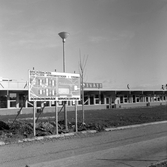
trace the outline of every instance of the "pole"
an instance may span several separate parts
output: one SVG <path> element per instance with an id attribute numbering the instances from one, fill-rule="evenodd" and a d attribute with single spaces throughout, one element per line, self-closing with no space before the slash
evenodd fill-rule
<path id="1" fill-rule="evenodd" d="M 64 115 L 65 127 L 66 131 L 68 131 L 68 127 L 67 118 L 67 110 L 66 101 L 63 101 L 64 109 Z M 65 51 L 64 47 L 65 43 L 65 39 L 63 39 L 63 70 L 64 74 L 66 71 L 65 58 Z"/>
<path id="2" fill-rule="evenodd" d="M 65 40 L 63 38 L 63 72 L 66 72 L 66 64 L 65 61 L 66 63 L 65 58 L 65 49 L 64 44 L 65 46 Z"/>
<path id="3" fill-rule="evenodd" d="M 65 51 L 64 47 L 66 38 L 68 37 L 69 33 L 65 32 L 60 32 L 58 35 L 62 38 L 63 44 L 63 72 L 66 72 L 66 68 L 65 65 L 66 67 L 65 62 Z M 63 101 L 64 111 L 64 115 L 65 127 L 66 131 L 68 131 L 67 118 L 67 112 L 66 105 L 66 101 Z"/>
<path id="4" fill-rule="evenodd" d="M 77 119 L 77 101 L 75 101 L 75 122 L 76 132 L 78 132 L 78 128 Z"/>
<path id="5" fill-rule="evenodd" d="M 35 138 L 36 135 L 36 101 L 34 101 L 33 110 L 33 134 Z"/>
<path id="6" fill-rule="evenodd" d="M 66 101 L 62 102 L 64 103 L 64 115 L 65 125 L 66 131 L 68 131 L 68 127 L 67 116 L 67 108 Z"/>
<path id="7" fill-rule="evenodd" d="M 58 135 L 58 104 L 56 100 L 55 103 L 55 119 L 56 131 L 56 135 Z"/>

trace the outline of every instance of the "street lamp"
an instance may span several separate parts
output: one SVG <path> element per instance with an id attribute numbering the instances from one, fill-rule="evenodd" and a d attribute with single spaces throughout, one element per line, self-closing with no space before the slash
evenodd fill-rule
<path id="1" fill-rule="evenodd" d="M 67 37 L 69 36 L 69 33 L 65 32 L 60 32 L 58 35 L 62 38 L 63 46 L 63 72 L 66 72 L 65 57 L 64 45 Z M 65 126 L 66 130 L 68 130 L 67 119 L 67 112 L 66 105 L 66 101 L 63 102 L 64 104 L 63 103 L 64 107 L 64 116 Z"/>
<path id="2" fill-rule="evenodd" d="M 63 46 L 63 72 L 66 72 L 65 59 L 65 55 L 64 46 L 66 39 L 69 35 L 69 33 L 65 32 L 60 32 L 58 35 L 62 38 Z"/>

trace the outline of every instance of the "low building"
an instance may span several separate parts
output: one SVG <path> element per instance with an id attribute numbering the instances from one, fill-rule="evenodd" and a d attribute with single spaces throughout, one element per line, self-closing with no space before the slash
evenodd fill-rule
<path id="1" fill-rule="evenodd" d="M 90 87 L 88 88 L 84 88 L 84 110 L 97 109 L 122 108 L 139 107 L 153 106 L 160 105 L 166 105 L 167 99 L 167 90 L 160 89 L 156 90 L 151 90 L 129 89 L 105 89 L 101 87 L 94 88 Z M 5 80 L 1 79 L 0 82 L 0 115 L 9 114 L 16 114 L 18 110 L 22 107 L 24 108 L 23 112 L 27 113 L 31 113 L 32 112 L 32 108 L 33 102 L 29 102 L 28 99 L 28 83 L 24 81 L 17 81 L 6 79 Z M 46 108 L 44 112 L 53 112 L 55 108 L 55 101 L 49 101 L 45 103 Z M 68 111 L 73 110 L 74 110 L 74 106 L 75 102 L 73 101 L 68 101 L 67 103 Z M 78 109 L 79 111 L 82 107 L 81 101 L 78 101 Z M 41 107 L 42 103 L 42 102 L 38 101 L 37 103 L 37 107 Z M 61 107 L 63 102 L 59 101 L 59 102 L 59 107 Z"/>

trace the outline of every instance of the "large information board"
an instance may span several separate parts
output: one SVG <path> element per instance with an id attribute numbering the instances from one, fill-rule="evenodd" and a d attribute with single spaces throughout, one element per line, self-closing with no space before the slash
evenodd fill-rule
<path id="1" fill-rule="evenodd" d="M 44 72 L 40 71 L 29 70 L 29 101 L 67 101 L 80 100 L 80 76 L 79 74 L 71 73 L 48 72 Z"/>

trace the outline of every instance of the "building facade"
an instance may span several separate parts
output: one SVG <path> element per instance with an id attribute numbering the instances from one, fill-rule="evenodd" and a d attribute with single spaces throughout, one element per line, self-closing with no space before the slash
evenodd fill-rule
<path id="1" fill-rule="evenodd" d="M 166 105 L 167 99 L 167 91 L 162 89 L 156 90 L 148 90 L 126 89 L 113 89 L 93 88 L 84 88 L 84 110 L 97 109 L 122 108 L 139 107 L 153 106 L 160 105 Z M 7 80 L 3 80 L 1 81 L 0 82 L 0 115 L 9 114 L 16 114 L 18 110 L 19 110 L 22 106 L 25 112 L 26 113 L 31 113 L 32 111 L 32 106 L 33 102 L 28 101 L 28 86 L 27 82 L 19 81 Z M 45 103 L 46 108 L 45 112 L 51 112 L 54 110 L 55 106 L 55 101 L 49 101 Z M 74 106 L 75 102 L 73 101 L 68 101 L 67 103 L 68 111 L 73 110 L 74 110 Z M 78 100 L 78 109 L 80 110 L 82 105 L 80 100 L 79 102 Z M 38 101 L 37 103 L 37 107 L 41 107 L 42 103 L 42 102 Z M 59 101 L 59 107 L 61 107 L 63 102 Z"/>

